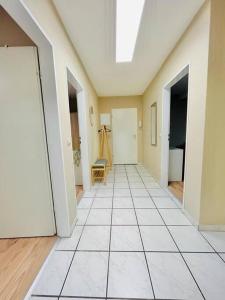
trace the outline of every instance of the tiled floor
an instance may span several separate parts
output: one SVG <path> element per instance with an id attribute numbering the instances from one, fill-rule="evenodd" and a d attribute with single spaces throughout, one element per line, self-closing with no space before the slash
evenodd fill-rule
<path id="1" fill-rule="evenodd" d="M 96 184 L 91 191 L 86 192 L 78 207 L 78 221 L 71 238 L 59 240 L 54 251 L 33 290 L 31 300 L 64 299 L 152 299 L 221 300 L 225 299 L 225 233 L 200 233 L 193 227 L 172 198 L 160 187 L 143 167 L 139 166 L 115 166 L 108 176 L 106 185 Z"/>

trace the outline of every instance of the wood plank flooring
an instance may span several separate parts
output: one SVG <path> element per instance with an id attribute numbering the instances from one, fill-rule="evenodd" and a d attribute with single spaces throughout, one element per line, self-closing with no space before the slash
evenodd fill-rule
<path id="1" fill-rule="evenodd" d="M 169 188 L 170 190 L 177 199 L 182 203 L 183 201 L 183 182 L 173 181 L 175 182 L 169 182 Z"/>
<path id="2" fill-rule="evenodd" d="M 83 185 L 76 185 L 76 196 L 77 202 L 79 202 L 82 196 L 83 192 Z"/>
<path id="3" fill-rule="evenodd" d="M 0 239 L 0 299 L 9 300 L 22 300 L 25 296 L 34 279 L 38 273 L 43 263 L 53 246 L 56 240 L 56 236 L 52 237 L 23 238 L 15 239 Z"/>

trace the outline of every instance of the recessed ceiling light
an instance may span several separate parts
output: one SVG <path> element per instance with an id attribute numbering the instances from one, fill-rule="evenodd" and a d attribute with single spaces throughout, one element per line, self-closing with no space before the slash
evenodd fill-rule
<path id="1" fill-rule="evenodd" d="M 134 51 L 138 33 L 145 1 L 146 0 L 117 0 L 116 15 L 116 63 L 125 62 L 131 62 L 133 58 Z"/>

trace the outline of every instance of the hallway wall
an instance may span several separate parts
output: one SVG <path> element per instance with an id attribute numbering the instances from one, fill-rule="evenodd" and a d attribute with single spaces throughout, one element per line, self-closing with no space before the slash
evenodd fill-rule
<path id="1" fill-rule="evenodd" d="M 225 108 L 225 91 L 224 87 L 225 83 L 225 17 L 224 19 L 225 4 L 225 0 L 211 0 L 211 22 L 210 35 L 209 56 L 208 79 L 206 106 L 205 137 L 204 146 L 202 191 L 200 221 L 200 225 L 224 225 L 220 228 L 225 230 L 225 191 L 224 187 L 225 169 L 225 140 L 224 136 L 225 120 L 224 116 Z"/>
<path id="2" fill-rule="evenodd" d="M 205 109 L 207 80 L 208 56 L 209 33 L 210 17 L 210 6 L 208 0 L 197 15 L 165 62 L 156 76 L 145 91 L 143 98 L 143 139 L 144 143 L 143 156 L 144 164 L 153 174 L 159 181 L 161 177 L 161 143 L 160 138 L 161 134 L 162 114 L 162 95 L 163 87 L 175 77 L 186 65 L 190 64 L 189 75 L 189 88 L 188 111 L 186 168 L 186 176 L 184 196 L 184 206 L 186 210 L 191 216 L 194 222 L 198 223 L 200 211 L 201 181 L 202 179 L 202 162 L 204 135 Z M 158 139 L 158 146 L 151 146 L 150 139 L 150 105 L 157 101 L 158 107 Z"/>
<path id="3" fill-rule="evenodd" d="M 115 108 L 137 108 L 138 117 L 138 121 L 142 122 L 143 118 L 142 113 L 142 96 L 124 96 L 118 97 L 120 96 L 116 97 L 100 97 L 99 100 L 99 114 L 104 113 L 112 113 L 112 109 Z M 138 128 L 137 133 L 138 153 L 138 162 L 142 162 L 143 160 L 143 149 L 142 132 L 142 128 Z M 112 148 L 112 142 L 110 138 L 111 150 Z"/>
<path id="4" fill-rule="evenodd" d="M 87 107 L 88 139 L 89 145 L 88 145 L 90 164 L 97 158 L 98 152 L 98 137 L 97 133 L 98 125 L 98 99 L 96 93 L 74 48 L 52 3 L 50 0 L 39 1 L 31 0 L 24 0 L 25 4 L 38 23 L 41 29 L 52 44 L 53 50 L 55 69 L 56 84 L 57 92 L 58 108 L 60 119 L 60 124 L 62 144 L 64 156 L 64 169 L 66 182 L 67 196 L 70 218 L 70 226 L 74 222 L 76 214 L 76 208 L 74 178 L 71 135 L 67 80 L 67 66 L 73 75 L 80 83 L 84 89 L 87 101 Z M 93 106 L 94 110 L 94 121 L 93 128 L 90 124 L 88 116 L 90 106 Z"/>

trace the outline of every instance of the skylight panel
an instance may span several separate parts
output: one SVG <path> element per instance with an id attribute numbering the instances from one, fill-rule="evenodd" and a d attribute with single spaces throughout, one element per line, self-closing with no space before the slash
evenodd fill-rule
<path id="1" fill-rule="evenodd" d="M 131 62 L 133 58 L 137 37 L 142 16 L 143 8 L 144 8 L 145 0 L 117 0 L 116 15 L 116 62 L 118 63 L 127 62 Z"/>

